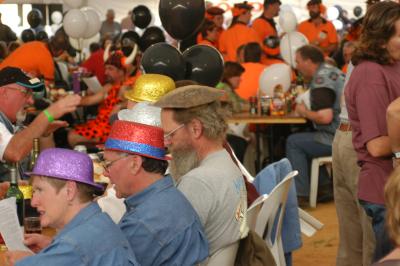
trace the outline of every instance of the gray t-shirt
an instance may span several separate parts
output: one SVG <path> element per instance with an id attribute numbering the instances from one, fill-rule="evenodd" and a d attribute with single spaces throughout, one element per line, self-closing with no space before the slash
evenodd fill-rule
<path id="1" fill-rule="evenodd" d="M 180 191 L 187 197 L 198 214 L 202 223 L 210 245 L 210 256 L 218 250 L 229 245 L 247 236 L 248 230 L 246 218 L 247 204 L 247 193 L 241 171 L 234 163 L 226 150 L 220 150 L 209 155 L 201 162 L 200 166 L 192 170 L 182 177 L 177 186 Z"/>

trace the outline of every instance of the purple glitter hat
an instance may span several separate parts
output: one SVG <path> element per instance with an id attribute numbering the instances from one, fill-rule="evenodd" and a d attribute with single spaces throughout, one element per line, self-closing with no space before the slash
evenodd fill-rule
<path id="1" fill-rule="evenodd" d="M 26 175 L 31 176 L 35 175 L 38 176 L 43 176 L 66 180 L 70 180 L 90 185 L 98 189 L 104 190 L 102 186 L 95 183 L 93 179 L 93 165 L 92 161 L 88 155 L 84 153 L 75 151 L 73 150 L 57 148 L 49 148 L 40 153 L 36 163 L 32 172 L 26 173 Z"/>

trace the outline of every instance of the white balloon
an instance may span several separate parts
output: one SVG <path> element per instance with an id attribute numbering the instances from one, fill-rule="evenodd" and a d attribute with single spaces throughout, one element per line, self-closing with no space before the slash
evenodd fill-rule
<path id="1" fill-rule="evenodd" d="M 260 76 L 259 81 L 259 92 L 260 96 L 274 96 L 274 90 L 279 84 L 285 93 L 290 87 L 291 83 L 291 68 L 288 64 L 280 63 L 278 64 L 274 64 L 264 69 Z"/>
<path id="2" fill-rule="evenodd" d="M 288 32 L 287 33 L 295 31 L 297 27 L 297 18 L 293 11 L 281 11 L 279 17 L 279 24 L 284 32 Z"/>
<path id="3" fill-rule="evenodd" d="M 54 11 L 51 15 L 51 19 L 53 23 L 57 25 L 61 23 L 63 18 L 63 16 L 61 12 L 59 11 Z"/>
<path id="4" fill-rule="evenodd" d="M 344 25 L 343 26 L 343 22 L 339 20 L 336 20 L 332 21 L 333 24 L 337 31 L 338 30 L 342 30 Z"/>
<path id="5" fill-rule="evenodd" d="M 82 38 L 86 38 L 84 39 L 90 38 L 94 36 L 98 33 L 99 33 L 101 26 L 101 22 L 99 13 L 94 9 L 89 7 L 84 7 L 80 10 L 86 15 L 87 23 L 87 27 L 85 32 Z"/>
<path id="6" fill-rule="evenodd" d="M 339 12 L 338 8 L 334 7 L 336 6 L 332 6 L 327 9 L 327 16 L 328 20 L 332 21 L 338 19 L 340 13 Z"/>
<path id="7" fill-rule="evenodd" d="M 286 63 L 290 64 L 291 66 L 295 68 L 296 66 L 295 57 L 295 53 L 297 49 L 309 43 L 307 39 L 302 33 L 296 31 L 285 34 L 280 41 L 280 49 L 282 58 L 284 59 Z"/>
<path id="8" fill-rule="evenodd" d="M 53 34 L 52 35 L 56 33 L 56 32 L 62 25 L 53 24 L 49 27 L 51 27 L 51 30 Z"/>
<path id="9" fill-rule="evenodd" d="M 76 9 L 81 7 L 83 3 L 83 0 L 64 0 L 64 3 L 70 7 Z"/>
<path id="10" fill-rule="evenodd" d="M 68 11 L 68 12 L 65 16 L 63 22 L 63 24 L 65 31 L 69 37 L 76 38 L 82 38 L 84 35 L 86 31 L 88 22 L 84 13 L 78 9 L 72 9 Z"/>
<path id="11" fill-rule="evenodd" d="M 280 11 L 283 12 L 293 12 L 293 9 L 291 5 L 287 4 L 282 4 L 280 7 Z"/>

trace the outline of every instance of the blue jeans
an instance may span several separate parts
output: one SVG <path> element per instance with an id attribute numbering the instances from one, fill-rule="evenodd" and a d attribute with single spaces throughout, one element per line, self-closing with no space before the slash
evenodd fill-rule
<path id="1" fill-rule="evenodd" d="M 363 200 L 359 200 L 360 204 L 365 210 L 366 214 L 372 218 L 372 224 L 373 230 L 375 234 L 376 242 L 374 257 L 373 261 L 375 262 L 378 261 L 385 256 L 394 249 L 394 247 L 388 235 L 388 233 L 385 227 L 385 219 L 386 209 L 384 205 L 367 202 Z"/>
<path id="2" fill-rule="evenodd" d="M 298 170 L 299 174 L 294 178 L 298 197 L 299 196 L 304 196 L 308 198 L 310 189 L 310 169 L 312 159 L 325 156 L 331 156 L 332 152 L 332 147 L 329 145 L 322 144 L 314 140 L 315 132 L 305 132 L 303 133 L 296 133 L 289 136 L 286 143 L 286 155 L 290 162 L 294 170 Z M 320 172 L 319 180 L 319 184 L 322 185 L 329 183 L 329 178 L 325 166 Z"/>

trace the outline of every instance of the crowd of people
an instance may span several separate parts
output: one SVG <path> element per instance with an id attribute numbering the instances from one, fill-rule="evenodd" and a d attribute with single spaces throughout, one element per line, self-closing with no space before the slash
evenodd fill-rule
<path id="1" fill-rule="evenodd" d="M 158 32 L 144 45 L 135 31 L 130 12 L 121 24 L 115 21 L 114 10 L 108 10 L 100 30 L 101 42 L 92 44 L 90 57 L 79 64 L 74 61 L 76 53 L 69 43 L 67 33 L 61 28 L 50 39 L 32 40 L 20 43 L 9 27 L 0 22 L 0 200 L 8 187 L 8 163 L 18 163 L 24 171 L 24 161 L 32 149 L 33 140 L 39 138 L 42 151 L 32 171 L 27 174 L 33 187 L 32 206 L 38 209 L 42 226 L 55 228 L 59 232 L 53 237 L 36 234 L 25 234 L 25 243 L 32 251 L 7 251 L 7 265 L 52 265 L 58 263 L 80 265 L 206 265 L 221 249 L 253 239 L 254 233 L 249 229 L 246 211 L 260 194 L 238 166 L 243 162 L 248 144 L 252 142 L 251 125 L 238 135 L 227 123 L 229 115 L 249 110 L 249 98 L 258 97 L 258 82 L 263 71 L 271 65 L 284 62 L 279 46 L 281 37 L 275 22 L 282 4 L 280 0 L 264 0 L 261 17 L 251 18 L 253 6 L 246 2 L 233 4 L 231 25 L 224 29 L 224 9 L 207 3 L 204 21 L 198 31 L 193 33 L 193 43 L 211 46 L 218 50 L 225 61 L 220 83 L 213 88 L 191 80 L 177 80 L 159 73 L 141 73 L 140 58 L 152 42 L 166 41 Z M 308 0 L 309 19 L 298 23 L 297 29 L 309 42 L 295 51 L 292 82 L 303 80 L 307 89 L 307 101 L 297 101 L 294 112 L 309 121 L 309 127 L 281 135 L 285 140 L 285 156 L 299 175 L 294 179 L 298 205 L 305 206 L 309 198 L 311 161 L 316 157 L 333 156 L 333 185 L 327 171 L 320 171 L 319 194 L 333 193 L 338 216 L 340 241 L 336 261 L 336 265 L 397 265 L 400 230 L 397 199 L 400 183 L 399 163 L 400 159 L 400 81 L 398 77 L 400 60 L 400 4 L 395 1 L 367 0 L 367 14 L 340 36 L 331 22 L 326 19 L 326 8 L 321 0 Z M 101 164 L 104 176 L 109 178 L 110 184 L 102 198 L 94 198 L 94 192 L 104 189 L 93 181 L 93 161 L 84 153 L 72 150 L 79 144 L 96 151 L 100 143 L 104 152 Z M 97 76 L 101 86 L 95 90 L 80 83 L 78 76 Z M 254 256 L 269 257 L 247 248 L 239 248 L 238 257 Z M 292 266 L 291 251 L 285 252 L 286 264 Z M 27 107 L 36 107 L 28 114 L 34 117 L 27 122 Z"/>

